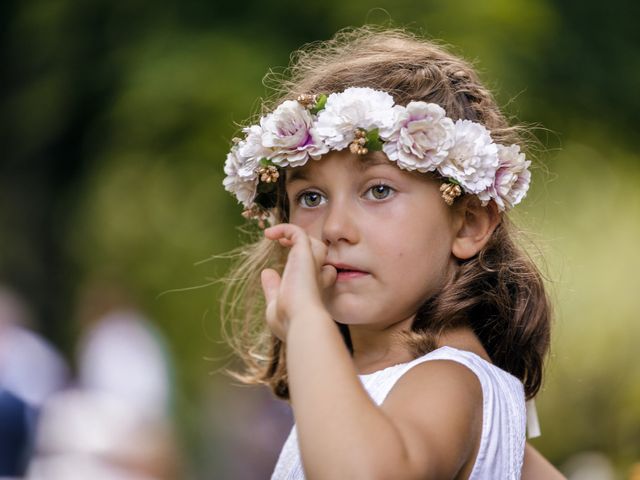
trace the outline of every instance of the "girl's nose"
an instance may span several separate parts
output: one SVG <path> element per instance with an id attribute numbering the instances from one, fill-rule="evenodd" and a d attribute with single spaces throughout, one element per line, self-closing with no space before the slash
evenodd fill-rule
<path id="1" fill-rule="evenodd" d="M 357 224 L 356 212 L 354 212 L 353 206 L 346 205 L 345 202 L 334 202 L 328 206 L 322 227 L 322 241 L 328 245 L 337 243 L 341 241 L 349 243 L 357 243 L 359 240 L 359 231 Z"/>

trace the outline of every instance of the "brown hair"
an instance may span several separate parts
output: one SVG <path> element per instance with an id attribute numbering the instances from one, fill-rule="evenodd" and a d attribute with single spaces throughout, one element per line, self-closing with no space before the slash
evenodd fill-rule
<path id="1" fill-rule="evenodd" d="M 439 104 L 453 120 L 466 119 L 481 123 L 489 129 L 495 142 L 505 144 L 524 144 L 523 129 L 509 125 L 489 91 L 483 87 L 474 69 L 466 62 L 448 52 L 444 47 L 401 30 L 389 30 L 369 26 L 340 31 L 330 41 L 307 45 L 293 55 L 287 78 L 267 77 L 275 83 L 276 94 L 262 106 L 265 114 L 286 99 L 295 99 L 298 95 L 339 92 L 349 87 L 368 87 L 388 92 L 401 105 L 420 100 Z M 449 280 L 439 293 L 425 301 L 417 313 L 411 332 L 405 332 L 403 338 L 416 357 L 435 348 L 438 335 L 451 328 L 470 324 L 495 364 L 523 381 L 527 399 L 535 396 L 541 385 L 544 359 L 549 346 L 551 309 L 539 270 L 514 239 L 515 229 L 504 214 L 502 220 L 481 252 L 474 258 L 460 262 Z M 285 350 L 282 343 L 269 332 L 264 321 L 264 307 L 260 283 L 260 271 L 268 266 L 281 269 L 286 256 L 277 243 L 259 240 L 236 251 L 238 261 L 227 280 L 222 300 L 222 317 L 226 339 L 245 362 L 245 373 L 230 372 L 243 382 L 268 384 L 278 397 L 288 398 Z M 281 200 L 273 210 L 277 221 L 287 221 L 286 196 L 280 195 Z M 340 326 L 346 345 L 350 347 L 348 328 Z"/>

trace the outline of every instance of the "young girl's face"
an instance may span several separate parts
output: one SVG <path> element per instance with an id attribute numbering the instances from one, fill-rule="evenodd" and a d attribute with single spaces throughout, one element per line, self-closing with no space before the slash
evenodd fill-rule
<path id="1" fill-rule="evenodd" d="M 334 319 L 343 324 L 376 326 L 383 328 L 405 321 L 411 321 L 419 306 L 442 286 L 453 260 L 451 249 L 455 235 L 452 211 L 441 198 L 438 182 L 428 174 L 400 170 L 381 152 L 373 152 L 364 158 L 345 150 L 327 154 L 319 161 L 310 160 L 305 166 L 288 170 L 286 182 L 290 222 L 301 226 L 311 236 L 323 241 L 328 247 L 326 263 L 338 267 L 337 281 L 324 292 L 327 309 Z"/>

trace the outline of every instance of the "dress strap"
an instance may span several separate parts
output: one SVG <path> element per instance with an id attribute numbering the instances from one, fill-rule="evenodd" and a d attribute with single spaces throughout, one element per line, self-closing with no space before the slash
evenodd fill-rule
<path id="1" fill-rule="evenodd" d="M 541 436 L 541 432 L 539 422 L 537 411 L 534 398 L 526 402 L 527 426 L 527 434 L 528 438 L 535 438 Z"/>

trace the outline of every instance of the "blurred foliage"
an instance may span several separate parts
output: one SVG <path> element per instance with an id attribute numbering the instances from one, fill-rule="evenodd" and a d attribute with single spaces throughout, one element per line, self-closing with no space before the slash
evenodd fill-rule
<path id="1" fill-rule="evenodd" d="M 0 163 L 0 279 L 16 287 L 33 303 L 45 333 L 71 356 L 79 325 L 73 321 L 79 286 L 94 278 L 106 278 L 129 288 L 167 336 L 177 363 L 177 410 L 196 470 L 211 445 L 198 444 L 204 385 L 221 379 L 207 375 L 224 364 L 217 314 L 218 283 L 226 262 L 204 260 L 238 245 L 239 208 L 221 187 L 222 167 L 232 132 L 259 107 L 258 99 L 268 94 L 261 81 L 270 67 L 282 72 L 292 50 L 307 42 L 329 38 L 338 28 L 369 23 L 401 25 L 451 44 L 456 52 L 473 61 L 510 116 L 546 127 L 537 131 L 548 150 L 542 158 L 550 172 L 538 171 L 534 190 L 517 215 L 542 249 L 557 302 L 557 320 L 548 380 L 539 400 L 544 435 L 533 443 L 557 465 L 581 450 L 596 449 L 611 455 L 621 472 L 640 459 L 640 367 L 634 355 L 640 335 L 636 273 L 640 268 L 635 242 L 640 235 L 640 166 L 634 126 L 640 125 L 640 97 L 634 93 L 640 81 L 640 34 L 637 28 L 638 4 L 624 1 L 530 0 L 447 1 L 387 0 L 374 4 L 360 0 L 210 2 L 31 0 L 6 0 L 0 5 L 2 148 Z"/>

